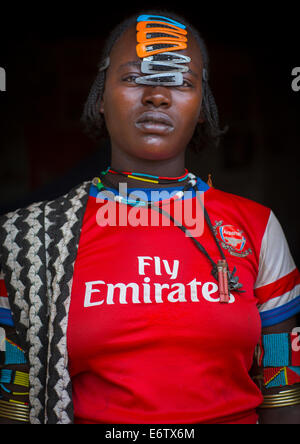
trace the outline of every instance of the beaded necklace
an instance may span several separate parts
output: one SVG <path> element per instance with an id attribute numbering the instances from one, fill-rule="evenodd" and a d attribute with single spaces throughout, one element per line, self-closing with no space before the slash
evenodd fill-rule
<path id="1" fill-rule="evenodd" d="M 183 189 L 177 192 L 169 199 L 160 202 L 144 201 L 138 197 L 134 200 L 132 199 L 128 199 L 127 195 L 118 194 L 113 198 L 117 202 L 122 203 L 133 206 L 138 206 L 149 207 L 155 204 L 162 205 L 166 205 L 176 200 L 180 199 L 184 196 L 184 192 L 191 188 L 192 185 L 196 185 L 196 180 L 192 179 L 191 181 L 191 175 L 187 169 L 185 169 L 185 173 L 181 176 L 177 177 L 163 177 L 145 174 L 143 173 L 136 173 L 113 170 L 109 167 L 105 171 L 101 172 L 101 179 L 97 177 L 93 179 L 93 184 L 97 187 L 98 191 L 104 191 L 105 187 L 102 180 L 111 188 L 116 190 L 115 186 L 107 177 L 103 178 L 109 173 L 115 174 L 141 181 L 143 181 L 158 184 L 170 184 L 179 182 L 185 185 Z"/>
<path id="2" fill-rule="evenodd" d="M 117 188 L 106 177 L 107 173 L 118 174 L 127 177 L 142 181 L 152 182 L 160 184 L 165 183 L 185 182 L 183 190 L 179 191 L 172 197 L 166 201 L 152 202 L 144 201 L 139 198 L 135 199 L 128 199 L 128 196 L 119 194 L 113 199 L 117 202 L 133 206 L 142 206 L 151 208 L 170 218 L 174 224 L 190 237 L 192 241 L 204 256 L 208 259 L 212 266 L 211 274 L 219 284 L 220 303 L 229 303 L 230 297 L 230 290 L 240 293 L 245 291 L 241 289 L 242 285 L 239 281 L 238 276 L 235 276 L 236 270 L 236 266 L 231 273 L 229 267 L 226 258 L 217 238 L 207 211 L 197 193 L 197 179 L 195 175 L 191 173 L 186 169 L 184 175 L 177 177 L 163 177 L 150 175 L 142 173 L 136 173 L 112 170 L 109 166 L 106 171 L 101 172 L 101 179 L 97 177 L 93 179 L 93 183 L 99 191 L 103 192 L 107 189 L 103 181 L 111 188 L 118 192 Z M 166 211 L 161 208 L 164 204 L 169 204 L 173 201 L 180 199 L 184 196 L 184 192 L 191 188 L 195 190 L 197 199 L 201 206 L 204 214 L 205 220 L 213 237 L 222 258 L 216 264 L 204 247 L 197 239 L 192 236 L 187 227 L 177 221 Z"/>
<path id="3" fill-rule="evenodd" d="M 181 182 L 187 179 L 189 174 L 189 172 L 185 167 L 185 172 L 182 176 L 174 177 L 167 177 L 151 175 L 143 173 L 127 172 L 112 170 L 110 167 L 106 170 L 105 175 L 108 171 L 109 172 L 113 174 L 117 174 L 125 176 L 129 178 L 147 182 L 159 184 L 177 182 Z"/>

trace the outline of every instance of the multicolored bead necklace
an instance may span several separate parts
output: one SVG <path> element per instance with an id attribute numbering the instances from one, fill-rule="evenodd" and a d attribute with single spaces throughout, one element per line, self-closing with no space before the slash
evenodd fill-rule
<path id="1" fill-rule="evenodd" d="M 189 172 L 186 168 L 185 172 L 182 176 L 174 177 L 169 177 L 157 176 L 143 173 L 127 172 L 120 171 L 114 170 L 109 167 L 106 171 L 105 173 L 109 172 L 113 174 L 116 174 L 125 176 L 129 178 L 147 182 L 159 184 L 159 183 L 163 184 L 164 183 L 182 182 L 188 178 Z"/>
<path id="2" fill-rule="evenodd" d="M 155 203 L 157 205 L 165 205 L 170 203 L 173 201 L 180 199 L 184 196 L 184 192 L 196 185 L 196 177 L 192 174 L 185 168 L 185 172 L 182 176 L 174 177 L 166 177 L 151 175 L 143 173 L 139 173 L 120 171 L 114 170 L 108 167 L 105 171 L 101 172 L 101 179 L 97 177 L 93 179 L 93 184 L 97 187 L 98 191 L 105 191 L 105 186 L 102 181 L 105 175 L 105 183 L 111 188 L 115 189 L 114 184 L 106 177 L 107 173 L 110 173 L 126 177 L 140 181 L 153 183 L 158 184 L 165 184 L 184 183 L 184 189 L 175 193 L 175 195 L 170 198 L 163 201 L 155 202 L 148 201 L 144 201 L 137 197 L 136 200 L 128 199 L 128 196 L 117 195 L 113 198 L 117 202 L 122 203 L 133 206 L 137 206 L 150 207 Z"/>

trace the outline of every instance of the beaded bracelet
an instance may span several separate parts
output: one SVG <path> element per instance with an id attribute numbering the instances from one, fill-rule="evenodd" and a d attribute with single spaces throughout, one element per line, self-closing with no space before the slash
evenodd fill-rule
<path id="1" fill-rule="evenodd" d="M 29 408 L 28 404 L 23 403 L 14 401 L 12 400 L 7 401 L 3 400 L 0 400 L 0 417 L 8 419 L 13 420 L 24 422 L 29 422 Z"/>
<path id="2" fill-rule="evenodd" d="M 299 343 L 299 338 L 298 333 L 286 332 L 287 333 L 268 334 L 262 335 L 261 341 L 257 347 L 256 354 L 257 364 L 263 377 L 264 387 L 267 389 L 277 387 L 283 387 L 292 386 L 300 383 L 300 347 L 292 346 L 295 342 Z"/>

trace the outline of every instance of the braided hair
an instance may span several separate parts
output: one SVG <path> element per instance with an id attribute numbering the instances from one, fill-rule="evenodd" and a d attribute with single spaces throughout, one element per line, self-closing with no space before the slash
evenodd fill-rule
<path id="1" fill-rule="evenodd" d="M 203 64 L 206 74 L 203 79 L 203 88 L 202 111 L 205 121 L 197 125 L 188 146 L 193 151 L 198 152 L 205 148 L 213 148 L 219 145 L 220 139 L 227 129 L 221 130 L 219 124 L 219 117 L 216 103 L 208 83 L 209 71 L 209 59 L 206 46 L 199 32 L 182 17 L 176 14 L 164 11 L 143 11 L 143 14 L 156 15 L 165 15 L 184 24 L 189 30 L 195 38 L 200 48 L 202 56 Z M 97 140 L 109 136 L 106 127 L 103 115 L 99 112 L 100 104 L 103 95 L 105 83 L 105 71 L 108 66 L 110 53 L 114 45 L 117 41 L 128 28 L 135 23 L 140 13 L 132 16 L 126 19 L 112 30 L 103 48 L 98 69 L 98 73 L 93 83 L 86 101 L 81 119 L 85 132 L 92 138 Z"/>

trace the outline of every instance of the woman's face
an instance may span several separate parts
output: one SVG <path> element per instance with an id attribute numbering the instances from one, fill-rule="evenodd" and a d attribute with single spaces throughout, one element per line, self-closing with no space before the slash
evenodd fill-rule
<path id="1" fill-rule="evenodd" d="M 202 90 L 202 60 L 200 48 L 192 35 L 188 33 L 188 46 L 186 50 L 179 52 L 190 57 L 189 72 L 183 73 L 184 81 L 183 85 L 178 87 L 150 86 L 135 84 L 135 78 L 141 75 L 140 66 L 141 60 L 136 53 L 136 28 L 132 26 L 126 30 L 113 47 L 110 57 L 110 65 L 107 71 L 104 94 L 101 103 L 100 112 L 104 114 L 107 129 L 110 135 L 112 151 L 122 152 L 127 158 L 145 160 L 166 160 L 178 157 L 183 154 L 194 132 L 196 125 L 203 120 L 201 116 Z"/>

